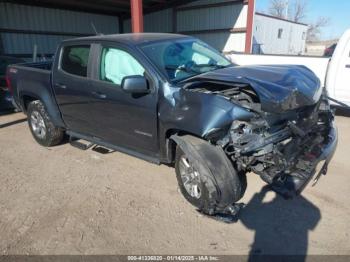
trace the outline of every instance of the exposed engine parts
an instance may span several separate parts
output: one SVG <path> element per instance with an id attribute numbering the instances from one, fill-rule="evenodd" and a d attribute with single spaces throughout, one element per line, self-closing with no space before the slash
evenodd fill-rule
<path id="1" fill-rule="evenodd" d="M 313 176 L 316 170 L 317 165 L 322 157 L 322 150 L 328 143 L 331 130 L 331 123 L 333 119 L 333 115 L 328 106 L 321 101 L 315 108 L 305 108 L 296 114 L 284 118 L 285 120 L 281 122 L 277 121 L 272 114 L 268 115 L 264 119 L 258 116 L 250 121 L 243 121 L 237 120 L 233 122 L 229 130 L 229 134 L 219 142 L 227 154 L 236 165 L 237 169 L 257 173 L 267 183 L 272 185 L 285 194 L 300 193 Z M 327 168 L 327 162 L 323 161 L 321 167 L 316 171 L 321 172 Z"/>
<path id="2" fill-rule="evenodd" d="M 249 84 L 235 83 L 192 83 L 186 88 L 191 91 L 212 94 L 220 96 L 250 111 L 254 117 L 237 119 L 226 129 L 213 129 L 206 138 L 213 143 L 221 147 L 239 172 L 253 172 L 259 175 L 267 183 L 274 187 L 276 191 L 283 192 L 283 194 L 290 194 L 300 193 L 317 172 L 316 181 L 327 168 L 329 160 L 332 156 L 329 149 L 337 142 L 335 131 L 332 123 L 334 118 L 325 93 L 315 105 L 297 106 L 304 99 L 300 98 L 296 99 L 293 95 L 288 96 L 286 107 L 299 107 L 299 110 L 280 110 L 275 113 L 262 110 L 261 94 L 257 94 Z"/>
<path id="3" fill-rule="evenodd" d="M 261 111 L 261 106 L 258 96 L 249 85 L 245 84 L 241 84 L 237 83 L 233 87 L 232 84 L 230 86 L 223 84 L 217 84 L 213 85 L 213 84 L 204 85 L 202 83 L 197 87 L 195 83 L 192 83 L 190 88 L 187 89 L 195 92 L 199 92 L 211 94 L 222 96 L 225 98 L 246 108 L 259 112 Z"/>

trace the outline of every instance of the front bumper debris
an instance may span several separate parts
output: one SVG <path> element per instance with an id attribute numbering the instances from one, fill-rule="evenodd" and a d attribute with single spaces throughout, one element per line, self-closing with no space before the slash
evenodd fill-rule
<path id="1" fill-rule="evenodd" d="M 285 180 L 277 181 L 271 184 L 272 188 L 277 192 L 281 194 L 286 197 L 291 197 L 295 194 L 300 194 L 313 179 L 313 186 L 316 185 L 322 175 L 327 175 L 328 166 L 335 152 L 337 146 L 338 140 L 338 136 L 336 127 L 332 124 L 326 142 L 320 146 L 318 155 L 312 155 L 308 156 L 313 159 L 311 160 L 309 166 L 309 171 L 303 170 L 299 170 L 285 177 Z"/>
<path id="2" fill-rule="evenodd" d="M 279 126 L 270 126 L 267 122 L 262 119 L 255 119 L 248 122 L 244 121 L 234 121 L 231 127 L 229 135 L 228 142 L 222 144 L 226 153 L 236 165 L 237 169 L 247 172 L 253 172 L 257 174 L 277 192 L 289 197 L 301 193 L 309 183 L 310 181 L 314 180 L 313 184 L 315 185 L 321 176 L 326 174 L 328 165 L 332 158 L 336 149 L 338 140 L 337 130 L 334 124 L 334 118 L 333 114 L 328 107 L 323 108 L 317 107 L 310 112 L 300 113 L 295 113 L 297 120 L 287 120 Z"/>

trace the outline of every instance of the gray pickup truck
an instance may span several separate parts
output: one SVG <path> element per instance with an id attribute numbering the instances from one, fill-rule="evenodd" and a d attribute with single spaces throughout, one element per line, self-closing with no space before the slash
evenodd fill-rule
<path id="1" fill-rule="evenodd" d="M 187 200 L 206 214 L 233 213 L 234 205 L 243 195 L 247 187 L 246 174 L 251 171 L 257 174 L 276 191 L 288 196 L 300 193 L 312 179 L 316 180 L 326 171 L 337 145 L 337 133 L 333 123 L 334 117 L 329 105 L 325 91 L 316 76 L 307 68 L 300 66 L 236 66 L 211 47 L 199 40 L 188 36 L 169 34 L 126 34 L 89 37 L 63 41 L 58 49 L 53 62 L 15 65 L 8 67 L 7 76 L 15 101 L 28 116 L 29 127 L 36 141 L 44 146 L 54 146 L 62 141 L 64 134 L 70 135 L 71 140 L 83 139 L 92 143 L 130 154 L 155 163 L 174 164 L 179 187 Z"/>

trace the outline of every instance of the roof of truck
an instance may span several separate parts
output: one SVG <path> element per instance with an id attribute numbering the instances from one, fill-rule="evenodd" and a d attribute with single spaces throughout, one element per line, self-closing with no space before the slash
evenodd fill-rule
<path id="1" fill-rule="evenodd" d="M 169 40 L 183 38 L 191 38 L 188 36 L 179 34 L 161 33 L 130 33 L 128 34 L 122 34 L 102 35 L 98 35 L 94 36 L 77 38 L 65 40 L 62 42 L 81 41 L 114 41 L 127 44 L 131 44 L 136 45 L 145 43 L 165 40 Z"/>

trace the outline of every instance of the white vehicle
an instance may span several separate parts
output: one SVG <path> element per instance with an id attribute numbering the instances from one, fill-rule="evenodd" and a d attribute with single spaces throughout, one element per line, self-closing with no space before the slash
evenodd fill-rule
<path id="1" fill-rule="evenodd" d="M 340 39 L 333 55 L 331 58 L 325 57 L 290 56 L 286 55 L 255 55 L 236 53 L 227 54 L 227 57 L 234 63 L 239 65 L 266 64 L 278 65 L 282 64 L 297 65 L 304 65 L 313 71 L 319 78 L 323 86 L 326 86 L 330 98 L 332 98 L 341 102 L 350 107 L 350 28 L 343 35 Z"/>

